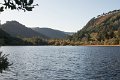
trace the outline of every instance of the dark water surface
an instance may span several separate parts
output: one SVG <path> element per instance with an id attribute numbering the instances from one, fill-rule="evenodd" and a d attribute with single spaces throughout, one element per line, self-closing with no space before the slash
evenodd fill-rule
<path id="1" fill-rule="evenodd" d="M 13 64 L 14 65 L 10 66 L 9 70 L 3 72 L 2 75 L 0 72 L 0 80 L 120 80 L 120 47 L 91 47 L 75 46 L 77 47 L 67 46 L 64 47 L 60 46 L 3 46 L 5 47 L 1 47 L 0 50 L 3 51 L 4 54 L 11 54 L 7 57 L 9 57 L 9 61 L 13 63 Z"/>

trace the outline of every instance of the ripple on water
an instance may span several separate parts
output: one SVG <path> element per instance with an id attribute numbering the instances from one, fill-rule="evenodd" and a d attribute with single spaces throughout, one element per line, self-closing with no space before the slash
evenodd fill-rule
<path id="1" fill-rule="evenodd" d="M 53 46 L 25 46 L 5 46 L 1 48 L 4 54 L 10 54 L 9 57 L 10 62 L 13 62 L 13 64 L 10 68 L 10 70 L 6 71 L 5 70 L 3 74 L 0 74 L 0 80 L 120 80 L 120 51 L 119 47 L 73 47 L 65 46 L 67 47 Z"/>

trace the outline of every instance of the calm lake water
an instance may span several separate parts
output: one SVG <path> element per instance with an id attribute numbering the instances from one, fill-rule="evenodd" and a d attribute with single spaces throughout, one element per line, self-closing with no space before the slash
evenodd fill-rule
<path id="1" fill-rule="evenodd" d="M 10 66 L 9 70 L 3 72 L 2 75 L 0 72 L 0 80 L 120 80 L 120 47 L 95 47 L 71 46 L 64 46 L 66 47 L 60 46 L 5 46 L 0 48 L 0 51 L 3 51 L 4 54 L 10 54 L 8 57 L 10 62 L 14 64 L 11 66 Z"/>

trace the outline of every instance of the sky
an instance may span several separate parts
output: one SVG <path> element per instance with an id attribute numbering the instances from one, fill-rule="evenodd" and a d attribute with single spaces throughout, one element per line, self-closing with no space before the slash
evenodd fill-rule
<path id="1" fill-rule="evenodd" d="M 2 23 L 5 23 L 7 21 L 15 20 L 23 24 L 28 27 L 41 27 L 39 28 L 45 27 L 49 28 L 56 29 L 63 31 L 70 32 L 75 32 L 83 28 L 91 18 L 95 17 L 103 13 L 107 13 L 108 12 L 116 9 L 120 9 L 120 0 L 34 0 L 34 4 L 39 4 L 39 6 L 35 7 L 32 12 L 28 12 L 13 10 L 14 11 L 8 10 L 7 10 L 1 13 L 0 15 L 0 19 Z"/>

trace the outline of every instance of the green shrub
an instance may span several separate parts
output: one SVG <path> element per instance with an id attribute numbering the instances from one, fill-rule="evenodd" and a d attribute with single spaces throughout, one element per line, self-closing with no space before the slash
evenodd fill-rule
<path id="1" fill-rule="evenodd" d="M 2 55 L 2 52 L 0 52 L 0 73 L 2 73 L 4 69 L 5 71 L 8 67 L 9 66 L 13 64 L 10 64 L 7 57 L 9 55 L 4 55 L 6 54 Z"/>

